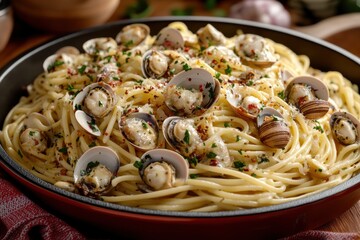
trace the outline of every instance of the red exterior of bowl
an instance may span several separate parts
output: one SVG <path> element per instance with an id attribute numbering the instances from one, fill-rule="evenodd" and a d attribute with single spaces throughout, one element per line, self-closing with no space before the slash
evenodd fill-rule
<path id="1" fill-rule="evenodd" d="M 320 193 L 284 204 L 263 208 L 215 213 L 183 213 L 145 210 L 127 207 L 106 203 L 63 191 L 31 175 L 17 164 L 0 147 L 0 166 L 28 192 L 38 202 L 43 206 L 48 207 L 57 215 L 67 217 L 80 225 L 107 234 L 128 239 L 150 238 L 165 239 L 169 238 L 174 239 L 194 238 L 205 239 L 228 238 L 251 239 L 271 239 L 286 236 L 301 231 L 315 228 L 326 223 L 341 214 L 355 204 L 360 198 L 360 175 L 353 178 L 338 186 Z M 275 27 L 229 19 L 203 18 L 162 18 L 143 20 L 155 32 L 173 21 L 184 21 L 192 28 L 196 29 L 209 22 L 224 32 L 232 32 L 239 28 L 247 32 L 255 32 L 287 45 L 299 54 L 309 55 L 311 59 L 315 59 L 315 67 L 325 70 L 337 70 L 342 72 L 355 83 L 360 83 L 360 60 L 354 56 L 334 46 L 303 35 Z M 123 26 L 133 22 L 126 21 L 84 31 L 55 40 L 31 51 L 8 66 L 0 77 L 0 93 L 2 97 L 0 104 L 0 126 L 6 114 L 18 99 L 21 87 L 31 82 L 37 74 L 41 72 L 41 66 L 43 59 L 60 47 L 71 44 L 79 47 L 86 40 L 99 35 L 108 36 L 115 35 Z M 19 79 L 19 74 L 28 77 Z"/>

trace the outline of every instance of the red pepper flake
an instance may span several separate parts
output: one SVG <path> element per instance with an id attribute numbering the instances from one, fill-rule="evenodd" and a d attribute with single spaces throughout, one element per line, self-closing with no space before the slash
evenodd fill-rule
<path id="1" fill-rule="evenodd" d="M 64 176 L 65 174 L 66 176 L 67 170 L 65 169 L 61 169 L 60 172 L 60 174 Z"/>
<path id="2" fill-rule="evenodd" d="M 204 86 L 203 85 L 199 85 L 199 91 L 202 92 L 204 91 Z"/>
<path id="3" fill-rule="evenodd" d="M 210 159 L 210 164 L 208 165 L 213 166 L 218 166 L 219 163 L 218 160 L 212 159 L 211 161 Z"/>

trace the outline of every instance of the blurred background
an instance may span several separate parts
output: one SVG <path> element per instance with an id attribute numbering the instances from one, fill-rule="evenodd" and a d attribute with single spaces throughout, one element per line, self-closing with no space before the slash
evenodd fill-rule
<path id="1" fill-rule="evenodd" d="M 37 0 L 0 0 L 0 68 L 8 60 L 28 48 L 53 38 L 89 27 L 123 19 L 138 19 L 157 16 L 206 16 L 227 17 L 250 20 L 302 30 L 328 19 L 334 18 L 335 16 L 360 14 L 360 0 L 63 0 L 59 1 Z M 344 37 L 345 31 L 339 36 L 331 36 L 333 41 L 340 37 Z M 360 36 L 360 25 L 355 30 L 356 36 Z M 334 27 L 333 26 L 321 29 L 328 32 Z M 344 24 L 355 24 L 351 19 Z M 354 37 L 353 29 L 349 36 Z"/>

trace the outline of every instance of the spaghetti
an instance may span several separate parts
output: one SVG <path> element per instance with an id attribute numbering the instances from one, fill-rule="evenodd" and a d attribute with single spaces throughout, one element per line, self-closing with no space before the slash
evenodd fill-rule
<path id="1" fill-rule="evenodd" d="M 360 158 L 359 141 L 344 146 L 336 140 L 332 132 L 329 120 L 335 110 L 345 111 L 360 118 L 360 98 L 357 87 L 337 72 L 321 72 L 310 67 L 310 61 L 306 55 L 298 56 L 284 45 L 265 39 L 266 46 L 272 50 L 276 60 L 269 66 L 262 66 L 248 59 L 251 54 L 241 55 L 235 51 L 238 39 L 243 33 L 227 38 L 210 25 L 193 34 L 182 22 L 173 22 L 168 27 L 178 30 L 183 38 L 185 46 L 172 49 L 166 41 L 154 36 L 147 35 L 144 41 L 133 40 L 136 35 L 120 35 L 115 49 L 108 45 L 93 54 L 85 53 L 68 54 L 68 60 L 64 56 L 48 65 L 44 73 L 40 74 L 28 88 L 29 95 L 22 97 L 17 105 L 7 115 L 0 136 L 1 143 L 11 158 L 36 176 L 50 183 L 65 182 L 72 184 L 75 164 L 82 154 L 94 146 L 109 146 L 119 155 L 121 167 L 112 181 L 113 190 L 101 196 L 102 201 L 142 208 L 177 211 L 217 211 L 259 207 L 282 203 L 322 191 L 344 182 L 359 172 Z M 212 107 L 200 115 L 191 117 L 204 143 L 204 148 L 215 147 L 206 143 L 218 138 L 226 147 L 224 158 L 228 159 L 225 166 L 214 166 L 206 160 L 190 161 L 189 177 L 184 184 L 155 191 L 143 192 L 138 186 L 143 183 L 136 165 L 144 151 L 140 150 L 126 140 L 119 127 L 120 119 L 130 112 L 146 112 L 154 115 L 160 125 L 166 117 L 177 114 L 165 107 L 166 97 L 164 90 L 170 79 L 175 75 L 193 68 L 203 68 L 221 83 L 219 98 Z M 226 95 L 226 89 L 246 86 L 248 94 L 259 100 L 259 108 L 270 106 L 280 111 L 289 128 L 291 138 L 284 148 L 272 148 L 260 141 L 256 123 L 237 114 L 228 102 Z M 96 124 L 101 132 L 101 136 L 94 136 L 83 129 L 76 119 L 73 107 L 73 99 L 85 86 L 98 81 L 105 81 L 112 87 L 118 101 L 105 116 L 98 118 Z M 306 118 L 294 105 L 287 102 L 284 95 L 288 78 L 309 75 L 318 77 L 328 87 L 331 107 L 324 116 L 316 120 Z M 144 52 L 154 47 L 167 56 L 178 61 L 161 76 L 146 77 L 141 69 Z M 37 142 L 36 146 L 43 144 L 45 149 L 34 148 L 34 145 L 24 146 L 24 131 L 29 128 L 29 116 L 34 112 L 40 114 L 30 120 L 36 122 L 37 129 L 27 132 Z M 158 148 L 170 148 L 160 129 Z"/>

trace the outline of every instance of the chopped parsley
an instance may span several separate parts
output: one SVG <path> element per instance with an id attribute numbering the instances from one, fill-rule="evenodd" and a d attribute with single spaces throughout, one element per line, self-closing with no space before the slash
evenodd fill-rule
<path id="1" fill-rule="evenodd" d="M 89 175 L 93 168 L 97 167 L 100 163 L 97 161 L 95 162 L 90 162 L 88 163 L 86 168 L 85 170 L 81 170 L 80 175 L 82 176 Z"/>
<path id="2" fill-rule="evenodd" d="M 277 94 L 279 98 L 281 98 L 283 101 L 285 99 L 285 95 L 284 90 L 282 91 Z"/>
<path id="3" fill-rule="evenodd" d="M 197 174 L 191 174 L 188 176 L 192 179 L 195 179 L 199 177 L 199 175 Z"/>
<path id="4" fill-rule="evenodd" d="M 133 40 L 131 40 L 127 41 L 124 45 L 126 46 L 124 47 L 128 47 L 134 44 Z"/>
<path id="5" fill-rule="evenodd" d="M 67 153 L 67 149 L 69 148 L 66 147 L 62 147 L 64 148 L 60 148 L 58 151 L 62 153 Z"/>
<path id="6" fill-rule="evenodd" d="M 324 131 L 320 123 L 316 120 L 314 121 L 316 125 L 312 128 L 314 129 L 317 130 L 321 133 L 324 133 Z"/>
<path id="7" fill-rule="evenodd" d="M 234 167 L 240 171 L 241 171 L 245 170 L 243 169 L 246 165 L 244 162 L 240 161 L 236 161 L 232 164 L 234 164 Z"/>
<path id="8" fill-rule="evenodd" d="M 187 160 L 191 166 L 196 166 L 197 165 L 199 161 L 195 155 L 194 157 L 188 158 L 186 158 Z"/>
<path id="9" fill-rule="evenodd" d="M 247 82 L 246 84 L 247 86 L 251 86 L 255 83 L 251 80 Z"/>
<path id="10" fill-rule="evenodd" d="M 232 69 L 228 64 L 227 67 L 225 70 L 225 74 L 230 75 L 232 71 Z"/>
<path id="11" fill-rule="evenodd" d="M 188 71 L 192 69 L 186 62 L 184 65 L 183 63 L 183 70 Z"/>
<path id="12" fill-rule="evenodd" d="M 241 139 L 239 135 L 237 135 L 236 138 L 236 142 L 240 141 Z"/>
<path id="13" fill-rule="evenodd" d="M 59 60 L 56 60 L 54 63 L 49 65 L 47 69 L 48 71 L 49 72 L 55 69 L 55 68 L 64 64 L 64 62 Z"/>
<path id="14" fill-rule="evenodd" d="M 211 148 L 216 148 L 217 146 L 216 142 L 215 144 L 214 142 L 211 146 Z"/>
<path id="15" fill-rule="evenodd" d="M 74 86 L 70 84 L 68 84 L 67 89 L 67 91 L 72 92 L 74 90 Z"/>
<path id="16" fill-rule="evenodd" d="M 264 155 L 261 156 L 257 158 L 259 159 L 258 162 L 260 164 L 265 162 L 269 162 L 269 159 Z"/>
<path id="17" fill-rule="evenodd" d="M 143 162 L 141 161 L 135 161 L 133 165 L 135 168 L 140 169 L 142 168 L 143 164 Z"/>
<path id="18" fill-rule="evenodd" d="M 212 152 L 208 152 L 206 155 L 206 157 L 212 159 L 210 158 L 214 158 L 218 155 L 216 153 Z"/>
<path id="19" fill-rule="evenodd" d="M 142 126 L 145 130 L 146 129 L 148 128 L 148 124 L 144 122 L 142 122 Z"/>
<path id="20" fill-rule="evenodd" d="M 188 130 L 186 129 L 183 140 L 185 143 L 189 145 L 190 143 L 190 134 Z"/>
<path id="21" fill-rule="evenodd" d="M 231 127 L 231 124 L 229 122 L 225 122 L 224 125 L 225 128 Z"/>
<path id="22" fill-rule="evenodd" d="M 84 74 L 84 73 L 86 69 L 86 65 L 82 65 L 79 69 L 78 67 L 78 73 L 82 74 L 80 75 Z"/>

